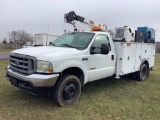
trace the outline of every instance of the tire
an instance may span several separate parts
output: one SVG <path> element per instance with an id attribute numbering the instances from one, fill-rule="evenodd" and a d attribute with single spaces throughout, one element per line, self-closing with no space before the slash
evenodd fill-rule
<path id="1" fill-rule="evenodd" d="M 65 106 L 74 104 L 78 100 L 81 93 L 81 83 L 79 79 L 79 78 L 74 75 L 65 75 L 63 76 L 58 80 L 54 89 L 53 96 L 54 102 L 55 100 L 56 105 L 63 107 Z"/>
<path id="2" fill-rule="evenodd" d="M 143 64 L 140 69 L 140 71 L 138 71 L 136 76 L 137 76 L 139 81 L 143 81 L 147 79 L 149 76 L 149 70 L 146 64 Z"/>

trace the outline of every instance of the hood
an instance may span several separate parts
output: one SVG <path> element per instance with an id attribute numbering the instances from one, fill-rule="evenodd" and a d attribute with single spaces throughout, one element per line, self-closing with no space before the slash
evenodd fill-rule
<path id="1" fill-rule="evenodd" d="M 19 49 L 12 51 L 12 53 L 16 53 L 30 56 L 34 56 L 35 57 L 39 60 L 44 60 L 55 59 L 59 59 L 67 57 L 71 57 L 71 56 L 75 55 L 75 56 L 82 52 L 83 51 L 78 50 L 74 48 L 61 47 L 47 46 L 41 46 L 43 47 L 39 47 L 25 48 Z"/>

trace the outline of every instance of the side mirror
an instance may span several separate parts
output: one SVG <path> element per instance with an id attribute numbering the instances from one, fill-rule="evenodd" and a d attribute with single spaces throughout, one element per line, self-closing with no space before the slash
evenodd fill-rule
<path id="1" fill-rule="evenodd" d="M 101 54 L 108 54 L 110 50 L 109 47 L 110 46 L 106 44 L 102 44 L 101 47 Z"/>
<path id="2" fill-rule="evenodd" d="M 91 48 L 90 46 L 90 54 L 94 54 L 94 49 L 96 48 L 92 46 Z"/>
<path id="3" fill-rule="evenodd" d="M 49 45 L 50 47 L 52 44 L 52 42 L 50 42 Z"/>

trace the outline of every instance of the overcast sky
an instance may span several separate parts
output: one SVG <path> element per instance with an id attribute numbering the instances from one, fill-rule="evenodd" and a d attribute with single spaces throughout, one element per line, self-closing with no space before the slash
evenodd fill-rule
<path id="1" fill-rule="evenodd" d="M 73 30 L 73 26 L 69 24 L 64 23 L 64 14 L 74 10 L 78 16 L 79 15 L 91 20 L 106 24 L 109 29 L 113 29 L 115 27 L 120 27 L 126 25 L 130 27 L 135 29 L 140 26 L 146 26 L 151 27 L 157 30 L 157 34 L 156 38 L 160 40 L 160 0 L 95 0 L 97 1 L 91 0 L 0 0 L 0 40 L 8 36 L 8 32 L 15 30 L 24 30 L 31 34 L 42 33 L 48 33 L 48 25 L 49 27 L 49 33 L 52 34 L 59 35 L 63 34 L 65 29 L 71 31 Z M 89 30 L 88 26 L 81 24 L 77 22 L 77 28 L 81 30 Z"/>

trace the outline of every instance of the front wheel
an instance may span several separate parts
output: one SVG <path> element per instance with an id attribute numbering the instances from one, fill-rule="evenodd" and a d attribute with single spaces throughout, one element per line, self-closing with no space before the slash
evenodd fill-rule
<path id="1" fill-rule="evenodd" d="M 55 87 L 53 97 L 54 99 L 56 104 L 63 107 L 65 106 L 74 104 L 78 100 L 81 93 L 81 83 L 79 79 L 79 78 L 74 75 L 65 75 L 61 77 L 58 81 Z"/>

